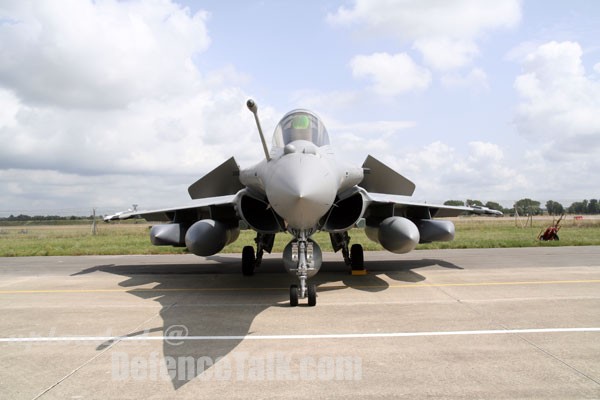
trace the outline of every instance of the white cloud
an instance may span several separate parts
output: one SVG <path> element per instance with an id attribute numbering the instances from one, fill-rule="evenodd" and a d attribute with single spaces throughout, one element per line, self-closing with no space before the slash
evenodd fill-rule
<path id="1" fill-rule="evenodd" d="M 540 46 L 523 60 L 523 73 L 515 79 L 515 88 L 520 99 L 515 121 L 519 132 L 529 140 L 547 145 L 545 152 L 547 156 L 561 158 L 568 154 L 589 155 L 597 156 L 600 151 L 600 82 L 587 78 L 582 61 L 582 50 L 579 44 L 574 42 L 550 42 Z"/>
<path id="2" fill-rule="evenodd" d="M 189 85 L 198 79 L 198 72 L 193 65 L 191 57 L 207 48 L 210 42 L 205 25 L 208 14 L 202 11 L 191 16 L 189 10 L 168 1 L 152 2 L 118 2 L 109 0 L 97 2 L 66 0 L 58 8 L 53 1 L 41 1 L 34 4 L 18 1 L 4 5 L 2 15 L 13 22 L 0 25 L 0 84 L 10 87 L 20 99 L 30 103 L 59 105 L 74 108 L 121 107 L 143 98 L 188 93 L 195 88 Z"/>
<path id="3" fill-rule="evenodd" d="M 18 99 L 11 91 L 5 90 L 0 87 L 0 130 L 4 127 L 11 127 L 15 126 L 17 113 L 20 107 L 20 103 Z"/>
<path id="4" fill-rule="evenodd" d="M 335 132 L 335 137 L 332 137 L 332 141 L 341 158 L 356 163 L 362 163 L 367 154 L 372 153 L 383 154 L 388 153 L 392 144 L 398 142 L 403 134 L 409 134 L 402 132 L 416 126 L 415 121 L 402 121 L 404 120 L 390 121 L 380 120 L 376 121 L 349 123 L 344 123 L 333 121 L 328 125 L 329 132 Z"/>
<path id="5" fill-rule="evenodd" d="M 328 111 L 350 109 L 357 106 L 356 104 L 360 98 L 360 93 L 355 91 L 335 91 L 325 92 L 317 90 L 309 90 L 305 89 L 292 93 L 291 98 L 293 104 L 300 108 L 307 108 L 313 110 L 319 110 L 319 116 Z"/>
<path id="6" fill-rule="evenodd" d="M 504 58 L 509 61 L 518 62 L 522 62 L 527 55 L 535 51 L 542 43 L 537 41 L 530 40 L 528 41 L 524 41 L 520 43 L 512 48 L 506 53 Z"/>
<path id="7" fill-rule="evenodd" d="M 504 157 L 503 152 L 498 145 L 490 143 L 484 142 L 476 141 L 469 143 L 470 153 L 471 153 L 469 159 L 471 162 L 484 164 L 492 162 L 500 162 Z"/>
<path id="8" fill-rule="evenodd" d="M 251 157 L 259 153 L 259 146 L 254 152 L 252 144 L 255 139 L 251 114 L 245 108 L 244 103 L 247 97 L 243 91 L 234 88 L 217 91 L 205 91 L 185 99 L 161 99 L 136 102 L 126 108 L 117 110 L 59 110 L 49 107 L 33 107 L 22 105 L 16 114 L 16 124 L 0 126 L 0 140 L 10 145 L 0 147 L 0 168 L 48 169 L 97 175 L 110 173 L 117 174 L 147 173 L 168 174 L 182 174 L 205 171 L 233 153 L 242 155 L 241 162 L 248 162 Z"/>
<path id="9" fill-rule="evenodd" d="M 0 185 L 3 189 L 0 193 L 0 216 L 22 213 L 32 215 L 56 214 L 71 215 L 75 214 L 90 215 L 93 207 L 98 207 L 98 214 L 106 214 L 121 211 L 136 203 L 145 209 L 169 205 L 184 204 L 189 202 L 185 189 L 190 182 L 188 177 L 163 176 L 119 175 L 83 176 L 78 174 L 47 170 L 0 169 Z"/>
<path id="10" fill-rule="evenodd" d="M 380 136 L 389 137 L 398 133 L 403 130 L 415 127 L 416 123 L 413 121 L 388 121 L 378 120 L 380 121 L 363 122 L 347 124 L 339 123 L 335 123 L 331 124 L 332 128 L 336 130 L 349 132 L 349 131 L 363 134 L 369 136 Z"/>
<path id="11" fill-rule="evenodd" d="M 470 40 L 453 40 L 447 37 L 435 37 L 416 40 L 413 46 L 422 53 L 425 63 L 433 68 L 440 70 L 456 69 L 469 64 L 474 57 L 478 54 L 478 47 Z"/>
<path id="12" fill-rule="evenodd" d="M 397 166 L 397 169 L 410 179 L 414 180 L 417 185 L 417 190 L 414 194 L 419 198 L 440 201 L 451 198 L 463 199 L 470 198 L 498 201 L 520 195 L 520 191 L 527 187 L 528 179 L 505 159 L 503 150 L 496 144 L 485 142 L 472 142 L 468 144 L 468 152 L 465 156 L 452 147 L 444 143 L 438 141 L 406 153 L 389 162 Z"/>
<path id="13" fill-rule="evenodd" d="M 368 56 L 363 55 L 355 56 L 351 61 L 351 65 L 353 76 L 358 77 L 369 77 L 373 82 L 372 88 L 377 94 L 389 96 L 411 91 L 417 91 L 426 89 L 431 84 L 431 73 L 426 69 L 419 66 L 405 53 L 391 55 L 387 53 L 375 53 Z"/>
<path id="14" fill-rule="evenodd" d="M 450 2 L 440 1 L 387 0 L 356 0 L 352 8 L 340 7 L 335 14 L 328 14 L 329 23 L 344 25 L 363 23 L 370 29 L 393 35 L 406 40 L 431 36 L 442 36 L 449 35 L 460 38 L 469 38 L 489 29 L 513 27 L 520 21 L 521 14 L 519 1 L 507 1 L 488 3 L 475 0 L 459 0 Z"/>
<path id="15" fill-rule="evenodd" d="M 169 205 L 179 197 L 185 198 L 186 186 L 233 154 L 243 166 L 262 156 L 252 117 L 244 105 L 248 95 L 238 87 L 249 79 L 230 65 L 211 71 L 200 71 L 192 60 L 202 56 L 210 42 L 206 25 L 208 14 L 203 11 L 192 14 L 188 9 L 168 1 L 144 2 L 105 1 L 66 1 L 59 7 L 52 1 L 2 3 L 0 10 L 0 140 L 3 144 L 0 148 L 0 203 L 60 208 L 68 204 L 111 205 L 125 201 L 127 205 L 133 202 Z M 265 107 L 260 110 L 266 126 L 273 121 L 273 109 Z M 176 181 L 177 191 L 171 190 Z"/>
<path id="16" fill-rule="evenodd" d="M 515 88 L 520 100 L 515 118 L 515 124 L 520 134 L 533 144 L 527 154 L 528 162 L 524 169 L 536 176 L 544 183 L 544 190 L 559 198 L 574 198 L 590 196 L 590 185 L 600 180 L 600 82 L 587 76 L 583 64 L 581 46 L 575 42 L 548 42 L 538 47 L 527 55 L 522 61 L 523 71 L 515 80 Z"/>
<path id="17" fill-rule="evenodd" d="M 504 148 L 494 143 L 477 141 L 469 142 L 465 154 L 456 148 L 439 140 L 417 148 L 408 145 L 407 137 L 414 134 L 415 123 L 410 121 L 374 121 L 369 123 L 341 124 L 332 123 L 330 130 L 335 130 L 337 134 L 336 148 L 343 159 L 361 163 L 369 153 L 405 176 L 416 184 L 415 200 L 428 201 L 443 201 L 452 198 L 464 199 L 469 198 L 498 201 L 508 200 L 508 203 L 522 197 L 522 191 L 532 186 L 526 173 L 514 165 L 514 159 L 507 159 Z"/>
<path id="18" fill-rule="evenodd" d="M 516 0 L 495 2 L 484 2 L 477 0 L 462 0 L 445 2 L 402 0 L 356 0 L 351 7 L 341 7 L 334 13 L 327 16 L 328 23 L 345 26 L 356 25 L 364 27 L 364 35 L 380 35 L 396 38 L 401 43 L 410 42 L 422 53 L 425 62 L 431 67 L 445 70 L 464 66 L 469 64 L 478 51 L 475 41 L 490 30 L 512 28 L 518 24 L 521 17 L 520 2 Z"/>
<path id="19" fill-rule="evenodd" d="M 468 72 L 465 76 L 455 72 L 446 74 L 441 77 L 441 83 L 446 87 L 452 88 L 453 87 L 467 87 L 471 88 L 475 90 L 479 90 L 483 89 L 485 90 L 489 89 L 487 75 L 481 68 L 475 68 Z"/>

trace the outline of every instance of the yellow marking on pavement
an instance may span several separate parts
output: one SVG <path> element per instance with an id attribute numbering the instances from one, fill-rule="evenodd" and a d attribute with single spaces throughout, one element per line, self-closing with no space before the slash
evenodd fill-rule
<path id="1" fill-rule="evenodd" d="M 438 287 L 461 286 L 485 286 L 508 285 L 535 285 L 558 284 L 565 284 L 588 283 L 600 283 L 600 278 L 595 280 L 565 280 L 543 281 L 519 281 L 497 282 L 493 282 L 451 283 L 432 284 L 400 285 L 391 285 L 388 287 L 400 288 L 420 286 L 423 287 Z"/>
<path id="2" fill-rule="evenodd" d="M 19 294 L 23 293 L 27 294 L 46 293 L 100 293 L 121 292 L 125 292 L 129 293 L 134 292 L 182 292 L 213 291 L 253 291 L 276 290 L 288 290 L 288 288 L 135 288 L 131 289 L 51 289 L 29 290 L 0 290 L 0 294 Z"/>
<path id="3" fill-rule="evenodd" d="M 26 289 L 20 290 L 0 290 L 0 294 L 45 294 L 90 293 L 147 292 L 205 292 L 228 291 L 253 291 L 288 290 L 288 287 L 260 287 L 258 288 L 133 288 L 129 289 L 125 288 L 121 289 L 46 289 L 30 290 Z M 563 280 L 541 281 L 516 281 L 494 282 L 450 283 L 442 283 L 430 284 L 416 283 L 392 285 L 325 285 L 319 287 L 323 289 L 348 288 L 424 288 L 447 287 L 466 287 L 489 286 L 549 285 L 572 284 L 583 284 L 600 283 L 600 279 L 593 279 L 591 280 Z"/>

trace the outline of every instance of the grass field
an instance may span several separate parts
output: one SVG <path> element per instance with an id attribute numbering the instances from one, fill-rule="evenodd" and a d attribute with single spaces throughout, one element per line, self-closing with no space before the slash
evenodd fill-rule
<path id="1" fill-rule="evenodd" d="M 142 254 L 168 254 L 185 253 L 186 249 L 167 246 L 151 246 L 149 239 L 149 223 L 138 221 L 134 223 L 124 223 L 98 224 L 97 235 L 92 235 L 90 225 L 44 225 L 0 226 L 0 257 L 29 256 L 87 255 Z M 456 227 L 456 237 L 454 241 L 418 245 L 417 249 L 487 248 L 500 247 L 568 246 L 600 245 L 600 218 L 586 217 L 582 220 L 576 220 L 572 217 L 567 217 L 563 222 L 559 233 L 561 241 L 551 242 L 540 242 L 535 239 L 542 229 L 551 223 L 553 219 L 533 219 L 532 226 L 523 227 L 512 218 L 472 218 L 466 217 L 453 219 Z M 254 233 L 250 231 L 242 231 L 238 240 L 224 249 L 226 253 L 240 253 L 244 245 L 253 245 Z M 370 241 L 360 229 L 350 231 L 353 243 L 361 243 L 366 250 L 381 250 L 380 246 Z M 324 251 L 332 251 L 328 234 L 318 233 L 313 237 Z M 280 233 L 276 238 L 274 252 L 281 252 L 292 236 Z"/>

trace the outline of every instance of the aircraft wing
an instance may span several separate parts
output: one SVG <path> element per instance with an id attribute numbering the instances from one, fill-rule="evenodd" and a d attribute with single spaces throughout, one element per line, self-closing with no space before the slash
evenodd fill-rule
<path id="1" fill-rule="evenodd" d="M 193 221 L 205 218 L 237 218 L 235 215 L 234 202 L 237 195 L 224 195 L 226 196 L 209 197 L 195 200 L 184 206 L 152 210 L 132 211 L 131 210 L 104 217 L 105 222 L 128 219 L 136 217 L 141 217 L 149 221 L 154 221 L 183 222 L 187 220 Z"/>
<path id="2" fill-rule="evenodd" d="M 466 207 L 441 205 L 408 201 L 406 197 L 397 195 L 367 192 L 367 196 L 369 201 L 369 212 L 377 214 L 394 212 L 388 215 L 401 215 L 423 219 L 458 216 L 466 212 L 475 214 L 488 215 L 503 215 L 502 212 L 485 207 Z"/>

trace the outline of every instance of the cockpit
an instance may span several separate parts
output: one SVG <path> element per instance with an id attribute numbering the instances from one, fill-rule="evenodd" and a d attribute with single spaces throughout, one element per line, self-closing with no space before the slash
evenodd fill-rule
<path id="1" fill-rule="evenodd" d="M 326 128 L 318 117 L 309 111 L 305 110 L 293 110 L 284 116 L 277 126 L 273 136 L 273 146 L 282 148 L 293 141 L 300 140 L 310 141 L 318 147 L 321 147 L 330 144 L 328 134 Z"/>

